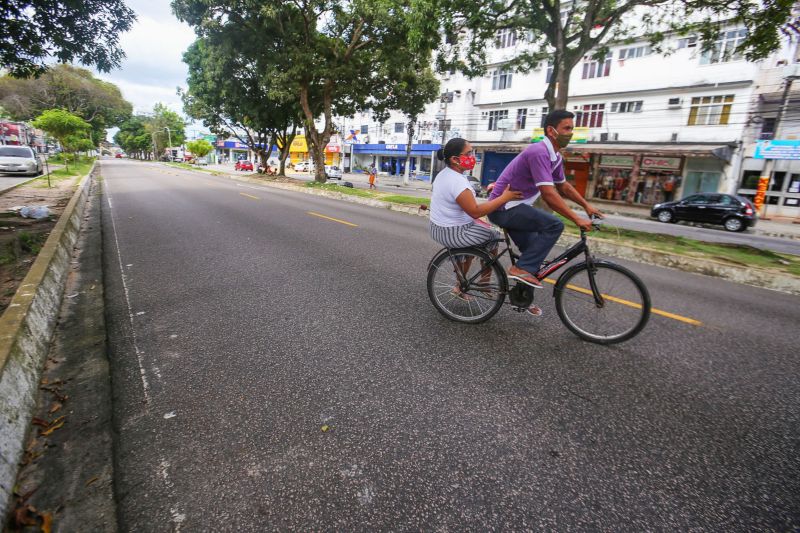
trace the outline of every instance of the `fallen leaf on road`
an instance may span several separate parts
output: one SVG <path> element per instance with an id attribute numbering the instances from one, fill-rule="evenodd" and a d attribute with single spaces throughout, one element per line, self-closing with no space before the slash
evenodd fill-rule
<path id="1" fill-rule="evenodd" d="M 49 428 L 39 434 L 42 436 L 48 436 L 56 430 L 61 428 L 64 424 L 63 416 L 53 422 L 53 423 Z"/>
<path id="2" fill-rule="evenodd" d="M 88 480 L 85 484 L 85 486 L 88 486 L 100 479 L 96 476 Z"/>
<path id="3" fill-rule="evenodd" d="M 42 518 L 41 533 L 51 533 L 52 529 L 52 524 L 53 518 L 51 513 L 41 513 L 40 516 Z"/>
<path id="4" fill-rule="evenodd" d="M 55 402 L 52 406 L 49 411 L 51 414 L 56 412 L 62 408 L 63 406 L 64 405 L 58 402 Z"/>
<path id="5" fill-rule="evenodd" d="M 14 521 L 17 527 L 20 528 L 31 525 L 36 525 L 37 523 L 35 508 L 29 505 L 24 505 L 17 508 L 14 513 Z"/>
<path id="6" fill-rule="evenodd" d="M 328 425 L 323 425 L 321 428 L 322 432 L 326 432 L 330 429 Z"/>
<path id="7" fill-rule="evenodd" d="M 32 420 L 32 424 L 47 428 L 47 427 L 51 424 L 46 421 L 40 418 L 36 417 L 35 416 Z"/>

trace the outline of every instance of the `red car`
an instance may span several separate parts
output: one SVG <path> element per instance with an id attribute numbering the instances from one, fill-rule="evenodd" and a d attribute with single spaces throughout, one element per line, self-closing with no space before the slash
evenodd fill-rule
<path id="1" fill-rule="evenodd" d="M 254 170 L 252 162 L 247 160 L 238 160 L 235 164 L 235 171 L 239 171 L 240 170 L 245 171 L 250 170 L 248 171 L 252 171 Z"/>

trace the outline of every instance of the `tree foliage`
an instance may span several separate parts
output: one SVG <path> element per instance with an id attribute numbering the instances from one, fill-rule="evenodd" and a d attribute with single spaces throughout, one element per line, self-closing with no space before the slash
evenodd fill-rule
<path id="1" fill-rule="evenodd" d="M 238 35 L 253 42 L 248 45 L 270 52 L 275 51 L 282 62 L 279 69 L 268 70 L 269 96 L 287 95 L 297 100 L 302 111 L 304 129 L 316 170 L 316 180 L 324 181 L 324 150 L 334 131 L 334 115 L 351 116 L 357 111 L 379 107 L 396 84 L 395 74 L 405 67 L 425 64 L 431 54 L 423 45 L 408 47 L 410 0 L 173 0 L 173 8 L 178 18 L 194 26 L 199 36 L 219 41 L 228 35 Z M 243 69 L 258 68 L 255 64 L 245 64 Z"/>
<path id="2" fill-rule="evenodd" d="M 57 140 L 64 150 L 69 153 L 73 153 L 80 150 L 89 150 L 95 146 L 88 137 L 89 132 L 91 128 L 90 124 L 79 117 L 69 112 L 62 109 L 51 109 L 45 111 L 33 121 L 33 126 L 44 131 Z M 65 164 L 68 170 L 67 158 L 65 157 Z"/>
<path id="3" fill-rule="evenodd" d="M 206 38 L 201 38 L 191 45 L 184 55 L 184 62 L 189 66 L 188 89 L 182 96 L 185 110 L 192 117 L 201 121 L 215 133 L 234 136 L 258 153 L 263 161 L 268 160 L 272 145 L 278 145 L 281 150 L 280 174 L 283 174 L 290 146 L 301 120 L 300 108 L 296 98 L 288 93 L 275 90 L 272 79 L 282 68 L 282 57 L 268 46 L 274 45 L 269 37 L 263 41 L 259 36 L 233 31 L 214 34 Z"/>
<path id="4" fill-rule="evenodd" d="M 47 109 L 61 108 L 86 120 L 92 126 L 92 140 L 97 144 L 106 137 L 105 129 L 117 126 L 131 115 L 132 105 L 124 99 L 118 87 L 111 83 L 95 78 L 90 71 L 69 65 L 55 65 L 37 79 L 19 79 L 8 76 L 0 77 L 0 104 L 14 120 L 25 121 L 31 120 Z"/>
<path id="5" fill-rule="evenodd" d="M 139 159 L 148 159 L 153 149 L 152 135 L 147 131 L 146 124 L 150 117 L 142 115 L 136 115 L 129 118 L 122 123 L 119 130 L 114 137 L 114 142 L 121 147 L 129 156 Z"/>
<path id="6" fill-rule="evenodd" d="M 194 156 L 198 158 L 202 158 L 209 154 L 213 150 L 213 146 L 206 139 L 202 139 L 191 141 L 186 143 L 187 148 Z"/>
<path id="7" fill-rule="evenodd" d="M 779 47 L 795 0 L 593 0 L 567 1 L 551 0 L 414 0 L 414 42 L 416 46 L 439 47 L 437 66 L 442 70 L 455 68 L 473 77 L 486 73 L 487 49 L 491 49 L 499 31 L 512 31 L 519 41 L 527 42 L 526 49 L 507 64 L 511 68 L 526 72 L 546 61 L 552 62 L 553 72 L 544 95 L 551 109 L 565 107 L 568 95 L 570 72 L 587 55 L 604 58 L 609 45 L 639 39 L 646 39 L 659 51 L 664 52 L 663 39 L 671 33 L 699 35 L 706 50 L 711 48 L 723 27 L 735 24 L 748 30 L 747 36 L 737 51 L 750 60 L 762 59 Z"/>
<path id="8" fill-rule="evenodd" d="M 183 120 L 176 112 L 172 111 L 160 102 L 154 105 L 153 114 L 132 116 L 120 124 L 120 130 L 114 135 L 114 140 L 126 153 L 135 158 L 148 159 L 153 151 L 157 155 L 164 154 L 171 138 L 172 146 L 182 145 L 185 137 Z M 170 130 L 168 135 L 166 128 Z"/>
<path id="9" fill-rule="evenodd" d="M 19 77 L 38 76 L 47 69 L 47 63 L 54 58 L 61 63 L 77 61 L 85 65 L 94 65 L 104 73 L 119 65 L 125 54 L 119 47 L 119 34 L 130 29 L 136 17 L 133 11 L 120 0 L 1 0 L 0 5 L 0 67 L 7 69 L 12 76 Z"/>

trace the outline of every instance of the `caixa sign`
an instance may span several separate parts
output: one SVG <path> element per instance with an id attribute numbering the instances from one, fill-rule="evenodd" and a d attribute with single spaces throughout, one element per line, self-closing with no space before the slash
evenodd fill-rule
<path id="1" fill-rule="evenodd" d="M 643 156 L 641 164 L 641 168 L 646 169 L 658 169 L 679 170 L 681 165 L 681 158 L 677 157 L 673 158 L 669 157 L 661 157 Z"/>

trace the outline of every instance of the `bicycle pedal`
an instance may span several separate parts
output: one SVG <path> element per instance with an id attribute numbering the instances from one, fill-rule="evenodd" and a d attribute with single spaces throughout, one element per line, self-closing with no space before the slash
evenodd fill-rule
<path id="1" fill-rule="evenodd" d="M 526 307 L 522 307 L 512 306 L 512 308 L 514 311 L 522 313 L 523 312 L 527 311 L 527 309 Z"/>

